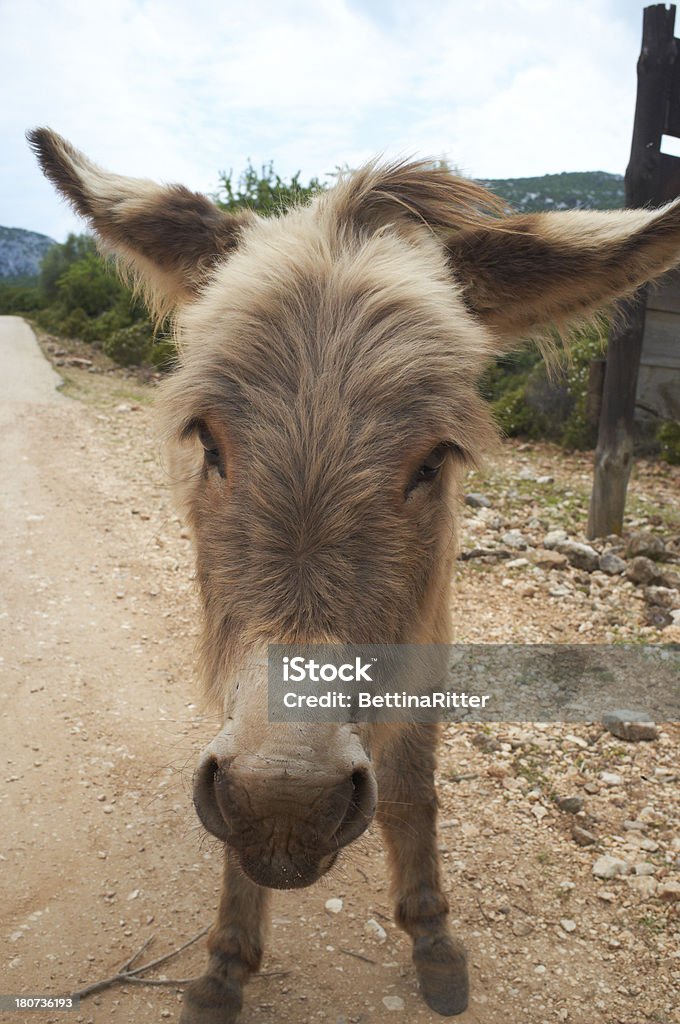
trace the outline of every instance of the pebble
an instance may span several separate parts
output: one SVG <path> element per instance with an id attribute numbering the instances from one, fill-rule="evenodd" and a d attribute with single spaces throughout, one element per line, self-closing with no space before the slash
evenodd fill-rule
<path id="1" fill-rule="evenodd" d="M 618 709 L 602 715 L 602 723 L 610 733 L 620 739 L 631 742 L 648 741 L 656 740 L 658 734 L 658 730 L 648 714 L 624 709 Z"/>
<path id="2" fill-rule="evenodd" d="M 465 495 L 465 504 L 470 507 L 475 508 L 490 508 L 492 503 L 484 494 L 478 493 L 470 493 Z"/>
<path id="3" fill-rule="evenodd" d="M 670 880 L 669 881 L 665 881 L 659 885 L 658 892 L 659 899 L 669 902 L 676 902 L 680 900 L 680 881 Z"/>
<path id="4" fill-rule="evenodd" d="M 663 540 L 655 534 L 644 532 L 639 532 L 632 534 L 629 542 L 627 552 L 630 557 L 643 556 L 655 560 L 663 557 L 665 553 L 665 545 Z"/>
<path id="5" fill-rule="evenodd" d="M 611 552 L 606 552 L 599 557 L 598 564 L 599 570 L 609 575 L 620 575 L 626 570 L 627 564 L 624 560 L 617 555 Z"/>
<path id="6" fill-rule="evenodd" d="M 381 1000 L 386 1009 L 394 1011 L 404 1010 L 404 1001 L 401 997 L 395 996 L 386 996 Z"/>
<path id="7" fill-rule="evenodd" d="M 602 782 L 609 787 L 616 787 L 624 784 L 624 778 L 620 775 L 612 772 L 602 771 L 599 776 Z"/>
<path id="8" fill-rule="evenodd" d="M 592 845 L 597 842 L 597 836 L 593 833 L 579 825 L 573 823 L 572 830 L 572 837 L 578 845 L 585 846 Z"/>
<path id="9" fill-rule="evenodd" d="M 639 556 L 632 559 L 628 564 L 626 570 L 626 577 L 632 582 L 637 585 L 647 585 L 657 578 L 658 572 L 657 566 L 648 558 L 643 556 Z"/>
<path id="10" fill-rule="evenodd" d="M 504 546 L 516 550 L 526 550 L 528 545 L 526 540 L 519 530 L 513 529 L 502 535 L 501 542 Z"/>
<path id="11" fill-rule="evenodd" d="M 630 864 L 626 861 L 607 855 L 603 855 L 594 862 L 592 869 L 593 875 L 600 878 L 610 879 L 622 875 L 626 875 L 630 873 Z"/>
<path id="12" fill-rule="evenodd" d="M 571 540 L 566 540 L 557 545 L 558 551 L 566 556 L 570 564 L 576 568 L 590 573 L 599 568 L 599 556 L 596 550 L 589 545 Z"/>
<path id="13" fill-rule="evenodd" d="M 570 814 L 577 814 L 583 809 L 584 803 L 584 799 L 579 796 L 570 796 L 559 798 L 557 801 L 558 808 L 563 811 Z"/>
<path id="14" fill-rule="evenodd" d="M 658 884 L 655 878 L 648 875 L 639 876 L 635 875 L 628 879 L 629 886 L 636 890 L 642 897 L 650 897 L 656 895 L 658 891 Z"/>
<path id="15" fill-rule="evenodd" d="M 645 601 L 649 604 L 660 607 L 665 609 L 676 610 L 680 609 L 680 594 L 677 590 L 661 586 L 647 586 L 644 592 Z"/>
<path id="16" fill-rule="evenodd" d="M 568 564 L 567 556 L 554 550 L 549 549 L 547 550 L 539 550 L 534 557 L 534 564 L 543 569 L 564 569 Z"/>
<path id="17" fill-rule="evenodd" d="M 564 918 L 560 920 L 560 925 L 563 930 L 568 933 L 573 933 L 576 929 L 576 923 L 571 919 L 566 919 Z"/>
<path id="18" fill-rule="evenodd" d="M 387 938 L 387 934 L 384 928 L 374 919 L 369 919 L 366 923 L 365 930 L 371 937 L 381 943 L 385 942 Z"/>
<path id="19" fill-rule="evenodd" d="M 635 874 L 638 876 L 651 876 L 655 874 L 656 869 L 655 865 L 649 862 L 642 862 L 635 865 Z"/>
<path id="20" fill-rule="evenodd" d="M 339 914 L 343 909 L 343 900 L 340 898 L 329 898 L 325 903 L 325 909 L 330 913 L 335 914 Z"/>
<path id="21" fill-rule="evenodd" d="M 672 589 L 680 590 L 680 573 L 673 570 L 666 570 L 659 576 L 659 581 L 662 586 Z"/>
<path id="22" fill-rule="evenodd" d="M 559 544 L 568 540 L 568 534 L 562 529 L 557 529 L 548 532 L 543 539 L 543 547 L 546 549 L 555 549 Z"/>

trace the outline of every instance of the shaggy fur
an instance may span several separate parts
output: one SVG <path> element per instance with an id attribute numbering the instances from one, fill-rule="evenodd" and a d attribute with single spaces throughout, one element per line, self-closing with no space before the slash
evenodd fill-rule
<path id="1" fill-rule="evenodd" d="M 200 661 L 207 692 L 225 723 L 201 759 L 194 800 L 205 826 L 225 842 L 225 883 L 217 922 L 209 939 L 209 971 L 186 992 L 182 1024 L 233 1023 L 241 1006 L 243 982 L 260 965 L 267 887 L 305 885 L 319 878 L 376 813 L 389 850 L 397 921 L 413 938 L 413 958 L 425 1000 L 446 1016 L 463 1011 L 468 998 L 464 950 L 449 934 L 436 845 L 435 729 L 428 727 L 283 726 L 268 722 L 263 652 L 268 642 L 447 642 L 451 629 L 448 599 L 463 469 L 494 445 L 494 428 L 476 387 L 484 365 L 521 336 L 576 323 L 679 261 L 680 205 L 657 210 L 512 216 L 487 191 L 424 163 L 370 164 L 300 208 L 270 220 L 222 213 L 204 198 L 180 188 L 109 175 L 45 128 L 29 135 L 45 172 L 144 289 L 154 310 L 175 309 L 181 364 L 162 389 L 161 412 L 178 500 L 192 527 L 204 614 Z M 439 452 L 440 472 L 427 470 Z"/>

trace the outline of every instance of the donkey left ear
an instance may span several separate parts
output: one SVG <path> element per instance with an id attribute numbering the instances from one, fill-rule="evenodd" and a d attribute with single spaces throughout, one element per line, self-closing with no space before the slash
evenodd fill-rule
<path id="1" fill-rule="evenodd" d="M 214 264 L 237 246 L 242 229 L 253 216 L 226 214 L 204 196 L 178 185 L 162 186 L 148 180 L 120 176 L 102 170 L 57 134 L 46 128 L 38 128 L 26 134 L 45 174 L 81 215 L 87 219 L 99 237 L 104 250 L 112 253 L 141 286 L 150 307 L 159 317 L 194 297 Z"/>
<path id="2" fill-rule="evenodd" d="M 587 319 L 619 297 L 631 294 L 641 285 L 680 263 L 680 200 L 656 210 L 625 210 L 609 212 L 570 211 L 506 217 L 454 231 L 445 238 L 453 273 L 464 287 L 463 297 L 471 311 L 508 343 L 555 326 L 562 330 Z"/>

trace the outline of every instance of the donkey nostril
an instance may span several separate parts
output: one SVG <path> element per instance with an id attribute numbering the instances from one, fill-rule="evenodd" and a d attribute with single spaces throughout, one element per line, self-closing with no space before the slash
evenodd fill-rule
<path id="1" fill-rule="evenodd" d="M 351 781 L 353 789 L 353 802 L 357 805 L 359 805 L 361 798 L 361 794 L 366 785 L 366 771 L 362 769 L 358 769 L 353 772 L 351 776 Z"/>
<path id="2" fill-rule="evenodd" d="M 351 794 L 342 821 L 335 832 L 333 838 L 339 847 L 344 846 L 359 836 L 366 828 L 372 819 L 375 809 L 377 792 L 374 777 L 368 768 L 360 768 L 353 771 L 350 777 Z"/>
<path id="3" fill-rule="evenodd" d="M 199 818 L 206 829 L 222 841 L 226 841 L 227 833 L 227 825 L 217 800 L 216 787 L 222 783 L 224 775 L 217 758 L 212 756 L 205 759 L 197 771 L 194 781 L 193 802 Z"/>

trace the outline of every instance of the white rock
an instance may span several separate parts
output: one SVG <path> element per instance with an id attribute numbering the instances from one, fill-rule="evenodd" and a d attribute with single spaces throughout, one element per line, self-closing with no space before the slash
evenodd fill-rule
<path id="1" fill-rule="evenodd" d="M 573 933 L 576 929 L 576 924 L 573 920 L 569 919 L 560 919 L 560 925 L 563 930 L 568 933 Z"/>
<path id="2" fill-rule="evenodd" d="M 330 913 L 335 914 L 339 914 L 343 909 L 343 900 L 340 898 L 329 898 L 325 903 L 325 909 Z"/>
<path id="3" fill-rule="evenodd" d="M 637 876 L 631 876 L 628 880 L 628 884 L 642 896 L 647 898 L 655 895 L 658 891 L 658 882 L 652 877 L 648 875 Z"/>
<path id="4" fill-rule="evenodd" d="M 404 1010 L 404 1001 L 401 997 L 395 996 L 386 996 L 381 1000 L 386 1009 L 394 1011 Z"/>
<path id="5" fill-rule="evenodd" d="M 630 864 L 626 861 L 607 855 L 603 855 L 595 861 L 592 868 L 592 872 L 596 877 L 609 879 L 630 873 Z"/>
<path id="6" fill-rule="evenodd" d="M 569 535 L 562 529 L 557 529 L 548 532 L 543 539 L 543 547 L 550 550 L 556 548 L 558 544 L 567 540 Z"/>
<path id="7" fill-rule="evenodd" d="M 622 786 L 625 780 L 621 775 L 614 773 L 602 771 L 599 776 L 602 782 L 609 787 Z"/>
<path id="8" fill-rule="evenodd" d="M 527 542 L 519 530 L 513 529 L 502 535 L 501 542 L 504 546 L 517 550 L 526 550 L 527 546 Z"/>
<path id="9" fill-rule="evenodd" d="M 365 930 L 372 938 L 381 943 L 385 942 L 387 938 L 387 934 L 384 928 L 374 919 L 369 919 L 366 923 Z"/>
<path id="10" fill-rule="evenodd" d="M 655 865 L 649 862 L 642 862 L 635 865 L 635 874 L 638 876 L 654 876 L 656 869 Z"/>

